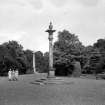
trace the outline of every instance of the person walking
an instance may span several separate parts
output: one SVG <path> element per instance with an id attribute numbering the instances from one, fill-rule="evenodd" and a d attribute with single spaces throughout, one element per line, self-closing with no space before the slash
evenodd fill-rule
<path id="1" fill-rule="evenodd" d="M 15 79 L 18 80 L 18 77 L 19 73 L 17 69 L 16 68 L 15 75 Z"/>
<path id="2" fill-rule="evenodd" d="M 16 80 L 15 75 L 15 71 L 13 69 L 12 74 L 12 80 L 15 81 Z"/>
<path id="3" fill-rule="evenodd" d="M 10 82 L 12 79 L 12 71 L 11 68 L 8 72 L 8 78 Z"/>

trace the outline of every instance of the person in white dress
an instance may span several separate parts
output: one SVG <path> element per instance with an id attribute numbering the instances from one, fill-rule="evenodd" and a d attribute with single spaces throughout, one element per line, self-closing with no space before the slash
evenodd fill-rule
<path id="1" fill-rule="evenodd" d="M 12 73 L 11 68 L 8 72 L 8 77 L 10 82 L 12 79 Z"/>
<path id="2" fill-rule="evenodd" d="M 16 68 L 15 75 L 15 79 L 18 80 L 19 73 L 17 69 Z"/>
<path id="3" fill-rule="evenodd" d="M 15 81 L 16 80 L 15 77 L 15 71 L 13 69 L 12 74 L 12 80 Z"/>

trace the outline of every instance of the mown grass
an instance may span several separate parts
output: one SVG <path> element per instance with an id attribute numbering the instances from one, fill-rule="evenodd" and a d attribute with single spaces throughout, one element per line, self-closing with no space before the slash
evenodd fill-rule
<path id="1" fill-rule="evenodd" d="M 62 79 L 66 80 L 64 81 L 73 82 L 70 84 L 56 84 L 38 85 L 30 83 L 33 82 L 38 79 L 44 77 L 40 75 L 24 75 L 19 77 L 19 81 L 8 81 L 8 79 L 6 78 L 1 77 L 0 80 L 0 105 L 105 105 L 105 81 L 103 80 L 88 79 L 74 78 L 67 78 L 63 77 Z"/>

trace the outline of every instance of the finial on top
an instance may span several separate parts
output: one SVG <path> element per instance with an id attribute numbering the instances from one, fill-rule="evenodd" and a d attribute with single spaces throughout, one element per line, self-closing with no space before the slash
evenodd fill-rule
<path id="1" fill-rule="evenodd" d="M 53 27 L 52 22 L 50 21 L 49 29 L 51 29 L 52 31 Z"/>

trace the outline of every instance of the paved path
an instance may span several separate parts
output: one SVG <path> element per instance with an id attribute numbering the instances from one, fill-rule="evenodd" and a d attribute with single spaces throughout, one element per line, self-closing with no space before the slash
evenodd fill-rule
<path id="1" fill-rule="evenodd" d="M 0 105 L 105 105 L 105 81 L 103 80 L 84 79 L 76 78 L 63 78 L 64 80 L 69 81 L 72 83 L 70 84 L 65 84 L 55 85 L 57 84 L 40 85 L 32 84 L 32 82 L 33 82 L 39 78 L 44 77 L 46 76 L 36 75 L 24 75 L 19 77 L 19 81 L 9 81 L 7 80 L 9 79 L 0 77 Z"/>

